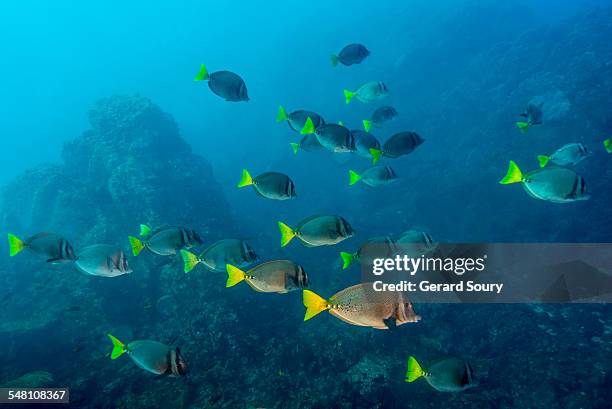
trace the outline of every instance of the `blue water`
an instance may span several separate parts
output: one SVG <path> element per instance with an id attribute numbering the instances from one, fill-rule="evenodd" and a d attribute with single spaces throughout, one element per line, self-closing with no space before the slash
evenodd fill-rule
<path id="1" fill-rule="evenodd" d="M 612 135 L 612 3 L 608 1 L 456 1 L 435 2 L 354 1 L 320 2 L 128 2 L 24 1 L 0 6 L 2 151 L 0 232 L 26 237 L 40 231 L 57 231 L 78 247 L 102 242 L 116 244 L 128 252 L 127 234 L 137 234 L 139 223 L 188 225 L 199 230 L 206 245 L 223 238 L 248 239 L 262 259 L 289 258 L 305 266 L 316 292 L 326 297 L 360 280 L 358 269 L 340 270 L 338 251 L 355 251 L 366 238 L 421 228 L 439 242 L 611 242 L 612 159 L 601 142 Z M 304 324 L 301 292 L 282 295 L 254 293 L 245 283 L 225 290 L 225 275 L 198 270 L 183 275 L 181 260 L 145 254 L 130 260 L 134 273 L 111 279 L 84 276 L 69 266 L 50 266 L 28 254 L 11 258 L 3 241 L 0 266 L 0 386 L 33 370 L 48 372 L 54 379 L 40 384 L 71 387 L 73 407 L 282 408 L 524 407 L 603 408 L 610 404 L 612 324 L 608 305 L 416 305 L 423 320 L 388 332 L 351 326 L 325 313 Z M 387 187 L 348 186 L 348 169 L 367 169 L 368 159 L 325 152 L 292 154 L 289 144 L 300 137 L 275 119 L 278 106 L 316 111 L 329 122 L 343 121 L 352 130 L 382 104 L 395 106 L 399 118 L 372 132 L 382 141 L 399 131 L 414 130 L 426 140 L 413 154 L 388 161 L 401 179 Z M 537 168 L 536 158 L 572 141 L 586 144 L 593 154 L 575 168 L 587 183 L 591 199 L 562 205 L 532 199 L 517 185 L 498 185 L 512 159 L 525 171 Z M 107 330 L 125 340 L 150 339 L 179 344 L 192 371 L 185 379 L 158 379 L 136 367 L 127 357 L 111 362 Z M 404 383 L 405 363 L 409 354 L 426 363 L 448 356 L 460 356 L 472 363 L 481 385 L 459 394 L 439 394 L 424 382 Z M 280 249 L 277 220 L 292 225 L 313 214 L 339 214 L 355 228 L 356 236 L 334 247 L 307 248 L 296 242 Z M 249 188 L 236 189 L 243 167 L 255 175 L 268 171 L 286 172 L 296 184 L 297 199 L 283 202 L 262 199 Z M 232 70 L 245 80 L 251 101 L 231 104 L 211 93 L 206 83 L 193 81 L 201 62 L 211 71 Z M 342 91 L 372 80 L 385 82 L 391 94 L 379 104 L 345 103 Z M 365 44 L 372 54 L 359 65 L 331 67 L 328 56 L 352 41 Z M 523 135 L 513 125 L 529 101 L 545 101 L 545 121 Z M 133 126 L 125 112 L 141 112 L 132 105 L 149 99 L 161 109 Z M 125 96 L 100 105 L 95 101 L 116 95 Z M 158 301 L 170 295 L 170 307 Z M 112 114 L 115 102 L 124 113 Z"/>

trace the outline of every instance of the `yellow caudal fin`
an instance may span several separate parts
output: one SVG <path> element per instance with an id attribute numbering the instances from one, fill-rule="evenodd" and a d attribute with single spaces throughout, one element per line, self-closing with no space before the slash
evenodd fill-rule
<path id="1" fill-rule="evenodd" d="M 530 126 L 530 123 L 525 121 L 519 121 L 514 124 L 518 127 L 517 128 L 522 132 L 520 133 L 526 133 L 528 130 Z"/>
<path id="2" fill-rule="evenodd" d="M 300 143 L 290 143 L 291 146 L 294 154 L 295 155 L 297 154 L 300 146 Z"/>
<path id="3" fill-rule="evenodd" d="M 503 179 L 498 182 L 501 184 L 510 184 L 515 183 L 522 182 L 523 178 L 522 173 L 517 165 L 514 161 L 510 161 L 508 170 L 506 175 Z"/>
<path id="4" fill-rule="evenodd" d="M 281 236 L 281 247 L 285 246 L 295 237 L 295 233 L 292 228 L 285 224 L 279 221 L 278 224 Z"/>
<path id="5" fill-rule="evenodd" d="M 200 81 L 209 79 L 209 75 L 206 68 L 204 64 L 201 64 L 200 70 L 195 78 L 195 81 Z"/>
<path id="6" fill-rule="evenodd" d="M 142 241 L 137 238 L 133 236 L 129 236 L 128 239 L 129 239 L 133 255 L 138 256 L 144 248 L 145 247 Z"/>
<path id="7" fill-rule="evenodd" d="M 179 250 L 184 262 L 184 273 L 188 273 L 200 262 L 198 257 L 195 254 L 183 249 Z"/>
<path id="8" fill-rule="evenodd" d="M 352 254 L 345 252 L 340 252 L 340 255 L 342 259 L 343 263 L 342 269 L 343 268 L 344 269 L 348 268 L 355 258 L 356 257 Z"/>
<path id="9" fill-rule="evenodd" d="M 278 113 L 276 118 L 276 122 L 281 122 L 286 121 L 288 120 L 288 116 L 286 111 L 284 107 L 283 106 L 279 106 Z"/>
<path id="10" fill-rule="evenodd" d="M 358 182 L 363 177 L 356 172 L 352 170 L 349 170 L 349 186 L 351 186 Z"/>
<path id="11" fill-rule="evenodd" d="M 416 380 L 425 375 L 425 373 L 416 359 L 412 356 L 409 356 L 407 364 L 407 369 L 405 381 L 408 382 L 412 382 Z"/>
<path id="12" fill-rule="evenodd" d="M 337 56 L 333 54 L 330 57 L 331 63 L 333 67 L 336 67 L 338 63 L 338 56 Z"/>
<path id="13" fill-rule="evenodd" d="M 315 129 L 314 124 L 311 118 L 309 117 L 308 116 L 304 126 L 300 132 L 303 135 L 311 134 L 315 133 Z"/>
<path id="14" fill-rule="evenodd" d="M 330 308 L 330 306 L 327 301 L 315 293 L 309 290 L 303 290 L 303 303 L 306 308 L 306 312 L 304 317 L 304 321 L 308 320 L 322 312 Z"/>
<path id="15" fill-rule="evenodd" d="M 364 129 L 367 133 L 371 129 L 372 123 L 372 121 L 370 120 L 364 120 L 362 121 Z"/>
<path id="16" fill-rule="evenodd" d="M 545 155 L 538 155 L 537 157 L 539 164 L 540 167 L 542 168 L 546 166 L 550 159 L 550 157 Z"/>
<path id="17" fill-rule="evenodd" d="M 237 186 L 239 188 L 246 186 L 252 185 L 253 184 L 253 180 L 251 176 L 247 170 L 243 168 L 242 177 L 240 181 Z"/>
<path id="18" fill-rule="evenodd" d="M 608 153 L 612 153 L 612 138 L 607 138 L 609 139 L 604 140 L 603 144 L 605 148 Z"/>
<path id="19" fill-rule="evenodd" d="M 354 97 L 355 93 L 345 89 L 343 92 L 344 92 L 345 100 L 346 104 L 349 104 L 352 98 Z"/>
<path id="20" fill-rule="evenodd" d="M 113 345 L 113 349 L 111 353 L 111 359 L 116 359 L 122 355 L 127 351 L 127 346 L 115 337 L 109 333 L 107 333 L 108 338 L 110 339 Z"/>
<path id="21" fill-rule="evenodd" d="M 239 283 L 245 279 L 245 272 L 240 269 L 239 268 L 229 264 L 226 265 L 226 270 L 228 274 L 228 278 L 226 284 L 226 288 L 232 287 L 233 286 Z"/>
<path id="22" fill-rule="evenodd" d="M 140 235 L 141 237 L 145 237 L 150 235 L 152 231 L 151 227 L 145 224 L 140 224 Z"/>
<path id="23" fill-rule="evenodd" d="M 372 157 L 372 163 L 375 165 L 380 159 L 382 155 L 382 151 L 378 149 L 372 148 L 368 150 L 369 151 Z"/>
<path id="24" fill-rule="evenodd" d="M 10 233 L 8 235 L 8 239 L 10 255 L 11 257 L 16 255 L 22 251 L 26 246 L 25 242 L 24 242 L 16 236 Z"/>

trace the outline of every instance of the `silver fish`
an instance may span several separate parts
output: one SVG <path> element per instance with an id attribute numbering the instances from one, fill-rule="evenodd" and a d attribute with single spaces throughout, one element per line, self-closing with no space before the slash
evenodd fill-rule
<path id="1" fill-rule="evenodd" d="M 386 97 L 389 92 L 387 86 L 383 82 L 379 81 L 373 81 L 364 84 L 360 86 L 357 90 L 353 92 L 345 89 L 344 92 L 346 104 L 349 104 L 353 97 L 364 103 L 371 103 L 382 99 Z"/>
<path id="2" fill-rule="evenodd" d="M 346 220 L 340 216 L 330 215 L 312 216 L 302 221 L 295 230 L 280 221 L 278 223 L 281 234 L 281 247 L 286 246 L 294 237 L 298 237 L 305 245 L 311 247 L 327 245 L 333 245 L 353 236 L 354 230 Z"/>
<path id="3" fill-rule="evenodd" d="M 138 367 L 154 374 L 175 377 L 186 375 L 189 371 L 186 363 L 182 356 L 179 348 L 171 347 L 159 342 L 150 340 L 141 340 L 133 341 L 126 345 L 110 334 L 107 335 L 113 344 L 113 349 L 111 353 L 111 359 L 116 359 L 126 353 Z"/>
<path id="4" fill-rule="evenodd" d="M 102 244 L 98 244 L 85 247 L 78 252 L 78 258 L 75 263 L 76 267 L 81 271 L 86 274 L 104 277 L 113 277 L 125 274 L 131 273 L 132 269 L 129 267 L 126 255 L 122 250 L 110 245 Z"/>
<path id="5" fill-rule="evenodd" d="M 55 233 L 41 232 L 25 240 L 21 240 L 16 236 L 9 233 L 8 237 L 10 256 L 14 256 L 26 249 L 34 253 L 40 254 L 46 257 L 46 262 L 53 263 L 70 262 L 76 260 L 76 256 L 72 246 L 65 238 Z"/>

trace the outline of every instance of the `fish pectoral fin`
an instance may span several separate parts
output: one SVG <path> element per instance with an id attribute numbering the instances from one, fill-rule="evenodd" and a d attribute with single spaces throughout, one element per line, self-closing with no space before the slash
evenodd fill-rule
<path id="1" fill-rule="evenodd" d="M 62 259 L 57 257 L 55 258 L 50 258 L 45 261 L 48 263 L 55 264 L 59 263 Z"/>
<path id="2" fill-rule="evenodd" d="M 387 329 L 393 330 L 397 328 L 396 321 L 396 315 L 398 314 L 394 314 L 393 316 L 386 319 L 383 319 L 383 321 Z"/>

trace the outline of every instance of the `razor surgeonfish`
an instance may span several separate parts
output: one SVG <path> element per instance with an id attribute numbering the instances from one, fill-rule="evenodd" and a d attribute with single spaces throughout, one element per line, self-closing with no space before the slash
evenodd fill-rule
<path id="1" fill-rule="evenodd" d="M 473 369 L 469 363 L 459 358 L 450 358 L 439 361 L 433 364 L 424 371 L 414 357 L 410 356 L 407 363 L 406 382 L 413 382 L 419 378 L 424 377 L 428 384 L 438 391 L 443 392 L 460 392 L 477 385 L 474 377 L 474 373 Z"/>
<path id="2" fill-rule="evenodd" d="M 373 260 L 377 258 L 390 258 L 397 254 L 397 247 L 395 242 L 390 236 L 384 236 L 382 237 L 377 237 L 369 239 L 363 244 L 360 247 L 356 253 L 341 252 L 340 254 L 343 264 L 342 268 L 345 269 L 349 267 L 353 262 L 358 261 L 362 263 L 362 265 L 369 265 L 373 264 Z"/>
<path id="3" fill-rule="evenodd" d="M 355 91 L 344 90 L 345 101 L 348 105 L 354 96 L 357 99 L 363 103 L 371 103 L 382 99 L 386 97 L 389 92 L 387 86 L 383 82 L 379 81 L 372 81 L 362 85 Z"/>
<path id="4" fill-rule="evenodd" d="M 306 246 L 313 247 L 327 245 L 333 245 L 353 236 L 354 231 L 350 224 L 342 217 L 334 215 L 324 215 L 320 216 L 312 216 L 303 220 L 295 230 L 282 222 L 278 222 L 281 235 L 281 247 L 286 246 L 294 237 L 298 237 Z"/>
<path id="5" fill-rule="evenodd" d="M 383 125 L 386 122 L 393 120 L 398 114 L 395 108 L 388 106 L 383 106 L 374 111 L 370 120 L 362 120 L 365 131 L 368 133 L 372 125 L 379 127 Z"/>
<path id="6" fill-rule="evenodd" d="M 316 135 L 317 139 L 322 146 L 331 151 L 337 153 L 343 153 L 352 152 L 355 150 L 353 134 L 345 127 L 343 125 L 330 123 L 322 125 L 316 129 L 312 121 L 309 117 L 301 133 L 305 135 L 312 134 Z"/>
<path id="7" fill-rule="evenodd" d="M 188 228 L 172 226 L 159 228 L 151 231 L 141 240 L 133 236 L 128 236 L 132 249 L 133 255 L 138 256 L 145 247 L 155 254 L 164 256 L 175 255 L 180 249 L 193 247 L 202 244 L 202 239 L 195 230 Z"/>
<path id="8" fill-rule="evenodd" d="M 249 99 L 245 82 L 239 75 L 229 71 L 219 71 L 209 74 L 204 64 L 202 64 L 199 72 L 195 79 L 197 81 L 208 80 L 208 85 L 212 92 L 228 101 L 235 102 L 248 101 Z"/>
<path id="9" fill-rule="evenodd" d="M 171 347 L 159 342 L 150 340 L 139 340 L 133 341 L 126 345 L 111 334 L 106 334 L 113 344 L 113 348 L 111 354 L 111 359 L 115 360 L 125 353 L 129 356 L 136 365 L 141 368 L 156 375 L 161 375 L 173 377 L 184 376 L 189 372 L 187 365 L 182 356 L 179 348 Z"/>
<path id="10" fill-rule="evenodd" d="M 26 248 L 34 253 L 43 255 L 49 263 L 71 262 L 76 260 L 76 256 L 72 246 L 65 238 L 55 233 L 41 232 L 25 240 L 21 240 L 16 236 L 10 233 L 8 235 L 8 239 L 10 256 L 15 256 Z"/>
<path id="11" fill-rule="evenodd" d="M 349 185 L 351 186 L 360 181 L 371 187 L 383 186 L 393 182 L 398 179 L 398 178 L 394 170 L 388 166 L 374 166 L 367 169 L 360 174 L 352 170 L 349 170 Z"/>
<path id="12" fill-rule="evenodd" d="M 332 54 L 331 57 L 331 62 L 333 67 L 337 66 L 338 62 L 346 66 L 348 66 L 361 63 L 366 57 L 370 55 L 369 51 L 363 44 L 354 43 L 346 46 L 342 49 L 338 55 Z"/>
<path id="13" fill-rule="evenodd" d="M 543 115 L 542 110 L 543 103 L 537 104 L 529 103 L 526 110 L 519 115 L 526 119 L 524 120 L 518 121 L 515 123 L 517 127 L 522 133 L 526 133 L 532 125 L 537 125 L 542 124 L 542 119 Z"/>
<path id="14" fill-rule="evenodd" d="M 296 197 L 295 186 L 294 182 L 286 175 L 278 172 L 266 172 L 254 178 L 253 179 L 246 169 L 243 169 L 242 177 L 237 186 L 239 188 L 247 186 L 253 186 L 254 190 L 261 196 L 269 199 L 278 200 L 284 200 L 291 199 Z"/>
<path id="15" fill-rule="evenodd" d="M 342 290 L 326 300 L 308 289 L 303 291 L 303 302 L 306 309 L 304 321 L 308 320 L 326 310 L 338 318 L 352 325 L 371 327 L 377 329 L 387 329 L 411 322 L 417 322 L 421 319 L 414 311 L 412 305 L 404 293 L 387 291 L 375 291 L 372 283 L 361 283 Z"/>
<path id="16" fill-rule="evenodd" d="M 351 131 L 354 141 L 355 153 L 362 157 L 371 158 L 370 149 L 380 150 L 381 146 L 379 141 L 375 136 L 368 132 L 356 129 Z"/>
<path id="17" fill-rule="evenodd" d="M 376 164 L 382 156 L 390 158 L 397 158 L 403 155 L 407 155 L 411 153 L 425 141 L 422 137 L 415 132 L 410 131 L 408 132 L 402 132 L 392 135 L 383 145 L 381 149 L 371 149 L 370 152 L 373 160 L 373 164 Z"/>
<path id="18" fill-rule="evenodd" d="M 226 287 L 231 287 L 244 280 L 255 290 L 259 292 L 272 292 L 281 294 L 300 289 L 307 288 L 309 284 L 307 274 L 301 266 L 289 260 L 274 260 L 256 266 L 245 272 L 235 266 L 229 264 L 226 266 L 228 277 Z"/>
<path id="19" fill-rule="evenodd" d="M 400 235 L 400 236 L 396 241 L 397 247 L 400 254 L 415 258 L 419 257 L 423 255 L 428 255 L 436 249 L 437 245 L 433 240 L 430 234 L 426 232 L 417 230 L 408 230 Z"/>
<path id="20" fill-rule="evenodd" d="M 216 242 L 207 248 L 198 256 L 193 253 L 183 249 L 180 252 L 184 262 L 184 272 L 188 274 L 196 265 L 200 263 L 208 269 L 214 272 L 224 272 L 226 264 L 231 264 L 240 267 L 246 267 L 258 260 L 257 254 L 246 241 L 235 239 L 224 239 Z"/>
<path id="21" fill-rule="evenodd" d="M 296 132 L 300 132 L 305 125 L 308 118 L 311 118 L 315 129 L 324 124 L 325 124 L 325 120 L 318 114 L 314 112 L 305 110 L 299 110 L 288 114 L 283 106 L 280 106 L 276 119 L 277 122 L 287 121 L 290 128 Z"/>
<path id="22" fill-rule="evenodd" d="M 83 273 L 96 276 L 107 277 L 114 277 L 129 273 L 133 270 L 129 267 L 126 255 L 122 250 L 114 246 L 103 244 L 98 244 L 85 247 L 78 252 L 78 258 L 75 262 L 76 267 Z"/>
<path id="23" fill-rule="evenodd" d="M 299 148 L 307 152 L 311 152 L 325 150 L 327 149 L 322 145 L 320 143 L 317 138 L 315 134 L 309 134 L 303 136 L 300 142 L 294 143 L 290 143 L 294 154 L 298 154 Z"/>
<path id="24" fill-rule="evenodd" d="M 567 144 L 558 149 L 552 154 L 548 156 L 544 155 L 539 155 L 538 160 L 540 167 L 544 167 L 550 163 L 559 166 L 573 166 L 589 156 L 589 152 L 586 146 L 581 143 L 570 143 L 572 144 Z"/>
<path id="25" fill-rule="evenodd" d="M 584 179 L 572 170 L 568 168 L 553 166 L 538 169 L 530 172 L 524 175 L 514 161 L 510 161 L 509 168 L 506 176 L 498 183 L 503 184 L 521 183 L 526 192 L 532 197 L 538 199 L 548 201 L 555 203 L 564 203 L 590 199 Z"/>

